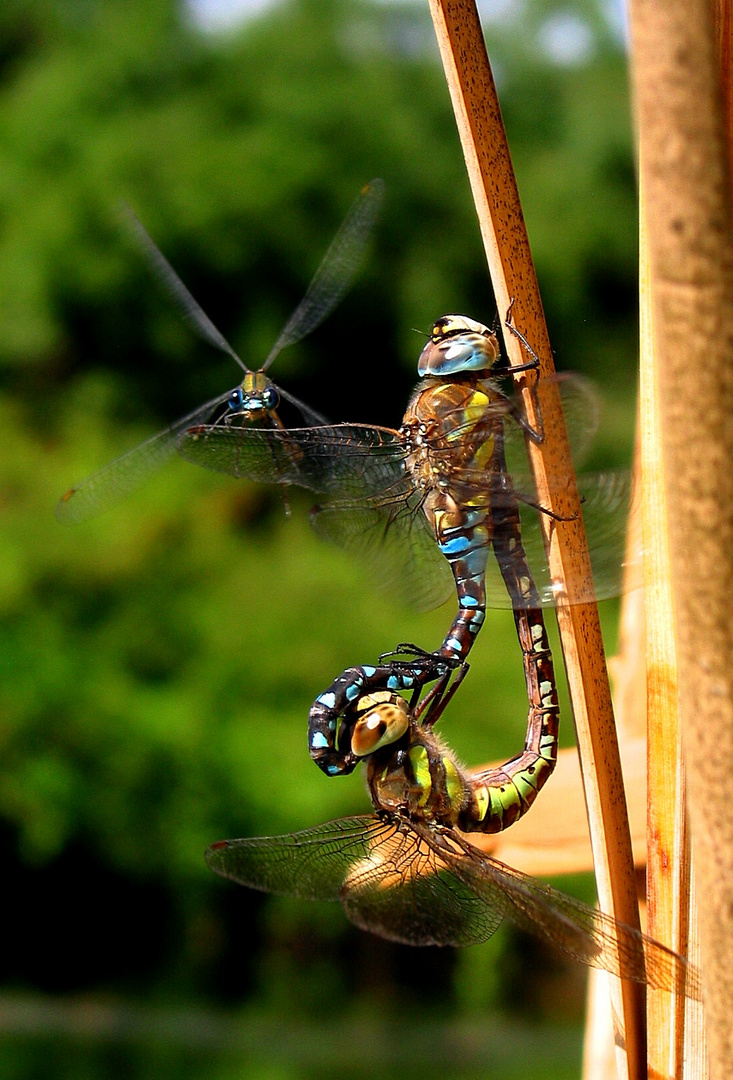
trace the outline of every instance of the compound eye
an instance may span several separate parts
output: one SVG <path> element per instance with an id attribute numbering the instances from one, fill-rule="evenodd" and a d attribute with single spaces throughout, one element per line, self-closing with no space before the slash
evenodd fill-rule
<path id="1" fill-rule="evenodd" d="M 407 703 L 398 694 L 390 695 L 391 700 L 377 704 L 360 718 L 354 726 L 351 739 L 351 750 L 357 757 L 364 757 L 383 747 L 399 740 L 409 727 L 409 713 Z"/>
<path id="2" fill-rule="evenodd" d="M 244 401 L 244 394 L 241 387 L 238 387 L 232 390 L 227 399 L 228 408 L 233 412 L 237 413 L 243 411 Z"/>
<path id="3" fill-rule="evenodd" d="M 280 396 L 276 388 L 271 384 L 262 392 L 262 401 L 265 408 L 269 410 L 273 410 L 277 408 L 280 402 Z"/>

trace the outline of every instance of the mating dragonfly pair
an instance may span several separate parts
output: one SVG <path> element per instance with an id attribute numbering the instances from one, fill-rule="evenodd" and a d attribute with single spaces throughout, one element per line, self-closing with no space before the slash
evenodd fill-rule
<path id="1" fill-rule="evenodd" d="M 530 480 L 508 465 L 513 452 L 544 434 L 529 425 L 519 404 L 499 380 L 525 372 L 541 417 L 543 388 L 534 355 L 519 369 L 503 362 L 494 331 L 463 316 L 445 316 L 436 323 L 418 363 L 420 379 L 399 430 L 356 424 L 331 424 L 273 384 L 264 372 L 281 349 L 310 333 L 333 310 L 352 281 L 382 194 L 377 180 L 362 192 L 335 238 L 305 295 L 259 372 L 250 371 L 210 321 L 138 223 L 136 227 L 158 271 L 191 324 L 207 341 L 231 355 L 246 372 L 243 382 L 67 492 L 56 510 L 61 521 L 79 521 L 110 507 L 176 452 L 194 463 L 241 478 L 306 488 L 333 500 L 311 515 L 318 534 L 356 551 L 418 607 L 436 606 L 455 587 L 459 610 L 442 644 L 432 653 L 407 645 L 374 665 L 348 669 L 315 701 L 309 716 L 309 753 L 328 776 L 348 773 L 363 760 L 375 814 L 337 821 L 290 836 L 219 842 L 207 851 L 208 864 L 218 873 L 255 888 L 313 899 L 339 899 L 348 917 L 362 928 L 411 944 L 469 944 L 489 938 L 505 916 L 545 936 L 575 958 L 657 986 L 697 995 L 696 975 L 682 959 L 639 933 L 485 856 L 462 834 L 502 830 L 528 810 L 555 765 L 559 710 L 552 661 L 541 608 L 556 596 L 549 578 L 535 584 L 525 549 L 539 548 L 539 530 L 522 524 L 519 511 L 535 507 Z M 466 660 L 490 604 L 512 607 L 523 656 L 530 709 L 524 752 L 497 770 L 472 774 L 462 768 L 432 730 L 467 670 Z M 615 592 L 621 558 L 627 482 L 615 475 L 590 476 L 582 487 L 591 551 L 603 560 L 595 586 L 599 596 Z M 593 396 L 582 382 L 566 378 L 559 383 L 577 434 L 587 436 Z M 281 396 L 297 407 L 309 426 L 285 429 L 276 410 Z M 489 549 L 493 549 L 503 581 L 498 591 L 486 581 Z"/>

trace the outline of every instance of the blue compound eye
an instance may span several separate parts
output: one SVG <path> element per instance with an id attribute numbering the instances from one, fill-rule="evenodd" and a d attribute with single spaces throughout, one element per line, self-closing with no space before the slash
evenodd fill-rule
<path id="1" fill-rule="evenodd" d="M 237 387 L 236 389 L 232 390 L 227 399 L 227 404 L 230 410 L 234 412 L 238 412 L 242 411 L 244 402 L 244 395 L 241 387 Z"/>
<path id="2" fill-rule="evenodd" d="M 262 392 L 262 398 L 263 406 L 267 409 L 276 409 L 279 404 L 280 398 L 279 394 L 275 387 L 271 384 Z"/>

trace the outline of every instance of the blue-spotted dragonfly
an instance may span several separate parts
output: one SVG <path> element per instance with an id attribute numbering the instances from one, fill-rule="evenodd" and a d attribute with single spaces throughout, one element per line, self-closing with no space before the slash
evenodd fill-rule
<path id="1" fill-rule="evenodd" d="M 335 502 L 315 510 L 312 523 L 321 535 L 369 559 L 391 592 L 421 609 L 443 602 L 455 586 L 459 610 L 432 664 L 422 659 L 413 666 L 414 679 L 398 686 L 406 670 L 406 661 L 392 679 L 389 669 L 349 669 L 311 710 L 311 753 L 319 765 L 332 776 L 346 762 L 333 752 L 341 707 L 369 689 L 411 689 L 439 676 L 442 662 L 455 666 L 465 661 L 485 617 L 486 604 L 534 610 L 557 599 L 550 577 L 533 578 L 528 566 L 546 567 L 538 522 L 519 521 L 522 503 L 537 510 L 530 479 L 507 465 L 512 449 L 525 456 L 525 436 L 540 442 L 543 433 L 530 427 L 518 402 L 500 389 L 499 378 L 536 369 L 537 359 L 510 368 L 502 359 L 495 332 L 465 316 L 447 315 L 437 321 L 417 363 L 421 380 L 413 394 L 399 430 L 354 424 L 272 430 L 252 428 L 233 430 L 214 425 L 192 426 L 178 444 L 181 455 L 194 462 L 235 476 L 265 482 L 299 486 L 333 497 Z M 584 515 L 595 572 L 595 596 L 616 593 L 624 550 L 629 475 L 608 472 L 580 478 Z M 568 419 L 582 438 L 595 400 L 584 381 L 559 376 L 559 387 L 575 410 Z M 487 558 L 492 545 L 503 581 L 487 585 Z M 531 387 L 540 417 L 547 383 L 536 380 Z M 593 598 L 594 582 L 573 588 L 576 601 Z M 539 610 L 531 633 L 544 633 Z"/>
<path id="2" fill-rule="evenodd" d="M 214 872 L 254 889 L 302 899 L 340 901 L 347 917 L 362 929 L 404 944 L 468 946 L 488 940 L 505 918 L 554 945 L 581 963 L 609 970 L 625 978 L 699 998 L 699 973 L 678 955 L 626 925 L 484 854 L 467 839 L 474 832 L 499 832 L 526 812 L 555 765 L 557 746 L 557 707 L 537 696 L 531 706 L 524 752 L 498 769 L 474 771 L 464 769 L 432 729 L 451 693 L 444 694 L 450 676 L 445 676 L 438 692 L 408 703 L 398 694 L 382 691 L 360 697 L 349 717 L 348 747 L 366 764 L 367 783 L 375 813 L 341 819 L 289 835 L 220 841 L 209 848 L 205 858 Z"/>
<path id="3" fill-rule="evenodd" d="M 232 358 L 245 373 L 241 384 L 210 401 L 68 490 L 57 504 L 56 516 L 62 523 L 78 523 L 93 517 L 117 504 L 174 456 L 182 436 L 194 425 L 215 424 L 231 429 L 255 423 L 275 429 L 283 429 L 277 410 L 282 397 L 294 406 L 307 424 L 322 425 L 328 423 L 323 416 L 272 382 L 265 373 L 282 350 L 298 342 L 315 330 L 339 304 L 350 287 L 359 268 L 366 240 L 375 221 L 383 195 L 383 181 L 374 180 L 364 188 L 352 206 L 330 245 L 302 300 L 290 317 L 261 367 L 255 371 L 250 370 L 198 304 L 135 216 L 129 213 L 132 228 L 157 274 L 172 296 L 187 322 L 204 341 Z"/>

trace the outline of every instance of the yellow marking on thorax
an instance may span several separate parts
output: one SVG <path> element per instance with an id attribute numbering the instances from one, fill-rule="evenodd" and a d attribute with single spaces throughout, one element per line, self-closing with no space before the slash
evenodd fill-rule
<path id="1" fill-rule="evenodd" d="M 418 806 L 424 806 L 427 802 L 430 796 L 432 789 L 432 782 L 430 772 L 429 759 L 425 747 L 421 746 L 413 746 L 408 751 L 409 757 L 411 762 L 416 784 L 419 788 L 421 793 L 418 802 Z"/>
<path id="2" fill-rule="evenodd" d="M 450 442 L 464 440 L 468 431 L 484 420 L 489 406 L 489 397 L 482 391 L 474 390 L 462 405 L 456 407 L 455 403 L 451 403 L 452 408 L 459 412 L 461 417 L 460 423 L 454 423 L 452 429 L 446 435 L 446 439 Z"/>

